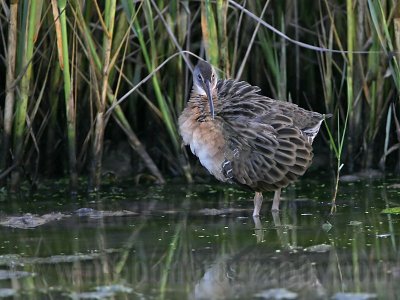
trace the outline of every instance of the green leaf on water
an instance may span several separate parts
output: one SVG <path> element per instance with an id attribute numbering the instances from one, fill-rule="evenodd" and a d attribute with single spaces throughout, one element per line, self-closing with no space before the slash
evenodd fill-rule
<path id="1" fill-rule="evenodd" d="M 329 232 L 333 226 L 329 221 L 325 221 L 327 222 L 323 224 L 322 227 L 322 228 L 325 232 Z"/>
<path id="2" fill-rule="evenodd" d="M 381 213 L 390 214 L 400 214 L 400 207 L 393 207 L 391 208 L 387 208 L 382 210 Z"/>

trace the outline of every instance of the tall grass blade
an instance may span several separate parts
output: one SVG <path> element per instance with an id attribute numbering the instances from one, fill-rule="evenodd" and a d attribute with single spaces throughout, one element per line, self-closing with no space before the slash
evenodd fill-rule
<path id="1" fill-rule="evenodd" d="M 400 62 L 400 17 L 394 19 L 394 27 L 395 43 L 396 47 L 395 48 L 396 50 L 397 62 Z"/>
<path id="2" fill-rule="evenodd" d="M 347 51 L 348 49 L 347 57 L 346 77 L 347 99 L 347 110 L 349 111 L 350 119 L 349 129 L 350 133 L 348 142 L 349 154 L 350 157 L 354 155 L 355 142 L 353 133 L 357 132 L 356 131 L 356 125 L 357 125 L 353 116 L 355 116 L 354 109 L 354 87 L 353 83 L 354 63 L 354 53 L 353 55 L 355 40 L 355 19 L 354 10 L 355 0 L 346 0 L 347 24 Z M 349 164 L 348 166 L 351 173 L 354 169 L 353 160 L 349 158 Z"/>
<path id="3" fill-rule="evenodd" d="M 20 31 L 27 31 L 26 39 L 22 40 L 19 46 L 18 52 L 23 53 L 20 57 L 22 61 L 21 61 L 20 66 L 22 67 L 21 72 L 23 72 L 20 84 L 20 92 L 19 97 L 17 97 L 14 127 L 14 137 L 13 142 L 14 158 L 14 162 L 18 167 L 12 174 L 11 183 L 10 187 L 12 191 L 18 190 L 20 183 L 22 169 L 20 167 L 22 163 L 24 152 L 24 140 L 26 132 L 26 122 L 28 102 L 30 91 L 30 86 L 32 78 L 32 62 L 36 33 L 40 25 L 40 18 L 43 1 L 24 1 L 27 17 L 26 27 Z"/>
<path id="4" fill-rule="evenodd" d="M 9 158 L 12 133 L 13 115 L 15 99 L 15 77 L 16 57 L 17 43 L 18 1 L 11 1 L 10 6 L 9 26 L 8 30 L 7 51 L 7 55 L 6 88 L 6 94 L 4 108 L 4 120 L 3 129 L 2 144 L 0 148 L 0 175 L 7 167 Z M 3 185 L 0 179 L 0 186 Z"/>
<path id="5" fill-rule="evenodd" d="M 206 52 L 206 57 L 209 62 L 213 65 L 219 67 L 219 47 L 218 42 L 217 29 L 213 10 L 213 6 L 210 0 L 206 0 L 201 2 L 201 22 L 202 34 L 204 45 Z"/>
<path id="6" fill-rule="evenodd" d="M 382 47 L 386 54 L 390 58 L 389 63 L 391 72 L 397 91 L 400 91 L 400 72 L 399 63 L 397 60 L 398 55 L 391 55 L 394 51 L 394 46 L 392 40 L 393 39 L 389 32 L 389 28 L 385 16 L 381 1 L 374 1 L 368 0 L 369 9 L 372 21 Z"/>
<path id="7" fill-rule="evenodd" d="M 116 0 L 106 1 L 104 14 L 105 18 L 104 22 L 102 22 L 103 26 L 103 44 L 101 80 L 102 80 L 101 87 L 101 96 L 97 110 L 94 135 L 91 174 L 91 181 L 92 186 L 88 187 L 92 190 L 97 191 L 100 189 L 101 177 L 102 149 L 103 151 L 104 134 L 106 123 L 104 114 L 106 109 L 107 99 L 108 83 L 110 71 L 110 62 L 112 43 L 114 32 L 114 27 L 116 7 Z M 103 18 L 99 13 L 99 19 Z M 97 3 L 95 3 L 95 4 L 97 8 Z"/>
<path id="8" fill-rule="evenodd" d="M 71 192 L 76 192 L 78 183 L 76 151 L 76 114 L 74 94 L 72 93 L 71 80 L 69 56 L 68 32 L 66 18 L 66 14 L 67 0 L 57 0 L 61 31 L 61 41 L 62 65 L 64 88 L 64 97 L 66 114 L 67 124 L 68 155 L 69 169 Z M 58 40 L 58 45 L 61 43 Z"/>
<path id="9" fill-rule="evenodd" d="M 217 0 L 216 4 L 217 8 L 216 7 L 218 33 L 219 49 L 220 58 L 219 61 L 219 66 L 224 74 L 229 78 L 230 76 L 230 67 L 228 41 L 229 37 L 228 36 L 227 24 L 228 12 L 228 0 Z"/>

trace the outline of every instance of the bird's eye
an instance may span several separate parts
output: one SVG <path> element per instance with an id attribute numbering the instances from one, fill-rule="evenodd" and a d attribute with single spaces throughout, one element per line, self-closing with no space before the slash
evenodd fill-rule
<path id="1" fill-rule="evenodd" d="M 202 80 L 202 78 L 201 74 L 198 74 L 197 78 L 200 80 Z"/>
<path id="2" fill-rule="evenodd" d="M 212 79 L 214 79 L 215 78 L 215 74 L 212 74 Z"/>

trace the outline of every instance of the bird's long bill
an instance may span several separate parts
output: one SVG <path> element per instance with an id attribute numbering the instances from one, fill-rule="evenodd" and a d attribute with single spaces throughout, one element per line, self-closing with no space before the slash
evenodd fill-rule
<path id="1" fill-rule="evenodd" d="M 214 107 L 213 100 L 210 87 L 210 81 L 206 80 L 205 82 L 206 88 L 205 90 L 207 95 L 208 100 L 210 109 L 210 113 L 213 119 L 214 119 L 215 114 L 214 113 Z"/>

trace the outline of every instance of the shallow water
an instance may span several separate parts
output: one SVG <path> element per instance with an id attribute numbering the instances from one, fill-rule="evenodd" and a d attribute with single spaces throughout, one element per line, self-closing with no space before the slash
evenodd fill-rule
<path id="1" fill-rule="evenodd" d="M 270 212 L 272 194 L 266 194 L 261 218 L 252 219 L 252 194 L 224 185 L 193 185 L 169 184 L 162 187 L 129 187 L 130 182 L 106 187 L 100 196 L 79 196 L 74 201 L 66 197 L 62 186 L 41 187 L 40 193 L 22 201 L 9 199 L 3 195 L 0 204 L 0 296 L 21 299 L 251 299 L 399 299 L 400 291 L 400 216 L 380 213 L 384 208 L 400 206 L 398 181 L 394 178 L 348 183 L 341 183 L 336 214 L 329 217 L 332 184 L 309 177 L 284 190 L 281 210 L 277 215 Z"/>

